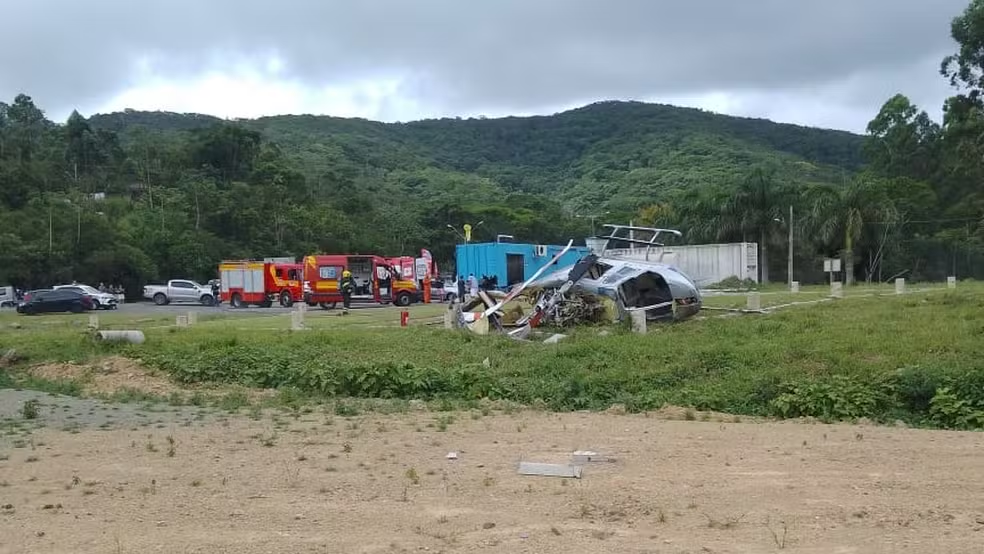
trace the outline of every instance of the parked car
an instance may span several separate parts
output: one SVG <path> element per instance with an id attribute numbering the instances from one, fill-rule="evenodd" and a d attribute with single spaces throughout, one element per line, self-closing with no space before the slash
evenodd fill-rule
<path id="1" fill-rule="evenodd" d="M 60 285 L 53 287 L 53 290 L 68 290 L 78 292 L 88 296 L 92 299 L 94 305 L 94 309 L 117 309 L 119 301 L 117 296 L 114 294 L 102 292 L 95 288 L 88 285 L 80 284 L 74 284 L 70 285 Z"/>
<path id="2" fill-rule="evenodd" d="M 434 301 L 446 302 L 450 303 L 457 299 L 457 283 L 452 279 L 446 279 L 435 280 L 431 282 L 431 296 Z"/>
<path id="3" fill-rule="evenodd" d="M 75 290 L 60 289 L 35 292 L 29 300 L 18 305 L 17 312 L 27 315 L 33 315 L 43 313 L 55 313 L 62 312 L 81 313 L 95 308 L 93 299 L 88 295 Z"/>
<path id="4" fill-rule="evenodd" d="M 166 305 L 172 302 L 191 302 L 209 306 L 214 305 L 215 301 L 211 287 L 189 280 L 169 280 L 166 285 L 146 285 L 143 290 L 143 296 L 160 306 Z"/>
<path id="5" fill-rule="evenodd" d="M 443 301 L 445 297 L 445 293 L 444 288 L 445 285 L 443 281 L 436 279 L 430 282 L 431 293 L 430 293 L 432 301 Z"/>
<path id="6" fill-rule="evenodd" d="M 456 279 L 452 281 L 446 281 L 443 283 L 442 298 L 445 302 L 453 302 L 457 299 L 458 295 L 458 283 Z"/>
<path id="7" fill-rule="evenodd" d="M 50 291 L 52 289 L 35 289 L 28 291 L 24 292 L 23 297 L 21 300 L 22 303 L 29 302 L 33 296 L 39 293 L 44 292 Z"/>

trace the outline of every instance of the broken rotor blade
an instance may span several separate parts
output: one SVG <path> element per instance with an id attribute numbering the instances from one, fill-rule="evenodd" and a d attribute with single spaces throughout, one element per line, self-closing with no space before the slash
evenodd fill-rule
<path id="1" fill-rule="evenodd" d="M 556 264 L 562 256 L 570 250 L 573 245 L 573 239 L 571 239 L 564 248 L 553 257 L 550 262 L 543 266 L 528 279 L 520 285 L 511 289 L 502 300 L 482 313 L 481 317 L 486 317 L 498 311 L 502 306 L 511 301 L 521 293 L 526 288 L 542 276 L 548 268 Z"/>

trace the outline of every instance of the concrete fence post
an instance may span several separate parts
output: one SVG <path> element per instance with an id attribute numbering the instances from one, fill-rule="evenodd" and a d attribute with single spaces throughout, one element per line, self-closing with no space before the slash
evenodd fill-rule
<path id="1" fill-rule="evenodd" d="M 94 314 L 89 315 L 89 320 L 88 327 L 95 330 L 98 330 L 100 326 L 99 321 L 99 316 Z"/>
<path id="2" fill-rule="evenodd" d="M 761 300 L 759 292 L 752 292 L 747 294 L 746 303 L 747 309 L 752 310 L 761 310 Z"/>
<path id="3" fill-rule="evenodd" d="M 647 333 L 647 325 L 646 314 L 644 310 L 638 310 L 630 312 L 632 331 L 635 333 L 643 334 Z"/>
<path id="4" fill-rule="evenodd" d="M 198 320 L 197 314 L 198 312 L 193 311 L 189 311 L 187 315 L 187 321 L 189 326 L 191 326 L 197 324 Z"/>
<path id="5" fill-rule="evenodd" d="M 297 331 L 298 330 L 302 330 L 305 328 L 304 319 L 305 312 L 301 310 L 296 310 L 291 312 L 291 330 Z"/>
<path id="6" fill-rule="evenodd" d="M 947 288 L 952 289 L 956 288 L 956 277 L 954 276 L 951 276 L 947 277 Z"/>
<path id="7" fill-rule="evenodd" d="M 842 283 L 838 281 L 831 282 L 831 291 L 830 295 L 835 298 L 843 298 L 843 290 Z"/>
<path id="8" fill-rule="evenodd" d="M 799 293 L 800 291 L 800 282 L 798 281 L 792 281 L 790 289 L 792 293 Z"/>
<path id="9" fill-rule="evenodd" d="M 186 316 L 177 316 L 176 319 L 176 325 L 181 328 L 188 327 L 188 317 Z"/>
<path id="10" fill-rule="evenodd" d="M 905 278 L 897 278 L 895 281 L 895 290 L 896 294 L 905 294 Z"/>

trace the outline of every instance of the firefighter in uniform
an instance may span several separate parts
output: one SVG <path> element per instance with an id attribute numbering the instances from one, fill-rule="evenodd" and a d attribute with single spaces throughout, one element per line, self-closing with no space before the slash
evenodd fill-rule
<path id="1" fill-rule="evenodd" d="M 355 283 L 351 273 L 349 270 L 345 269 L 342 273 L 342 277 L 339 283 L 339 285 L 343 298 L 343 313 L 347 313 L 351 304 L 351 298 L 355 287 Z"/>

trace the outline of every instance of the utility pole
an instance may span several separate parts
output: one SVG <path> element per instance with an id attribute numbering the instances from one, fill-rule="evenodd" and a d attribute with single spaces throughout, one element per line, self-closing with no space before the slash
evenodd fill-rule
<path id="1" fill-rule="evenodd" d="M 590 220 L 591 224 L 591 230 L 592 236 L 595 236 L 596 232 L 596 219 L 608 215 L 611 211 L 606 211 L 600 214 L 591 215 L 583 214 L 574 214 L 574 217 L 579 218 L 586 218 Z"/>
<path id="2" fill-rule="evenodd" d="M 787 263 L 788 281 L 791 290 L 794 278 L 793 277 L 793 241 L 794 237 L 793 230 L 793 207 L 791 204 L 789 207 L 788 234 L 788 259 Z"/>

